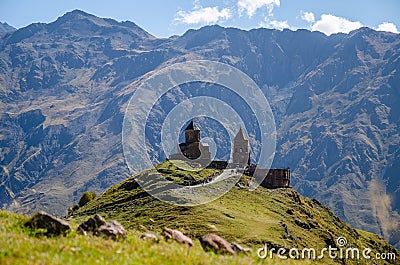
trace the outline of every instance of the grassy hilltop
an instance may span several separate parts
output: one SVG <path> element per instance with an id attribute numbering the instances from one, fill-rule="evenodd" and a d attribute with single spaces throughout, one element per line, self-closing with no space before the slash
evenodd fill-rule
<path id="1" fill-rule="evenodd" d="M 117 220 L 127 228 L 129 235 L 127 240 L 115 241 L 89 236 L 85 237 L 72 232 L 65 237 L 48 238 L 35 235 L 35 231 L 22 227 L 28 217 L 0 211 L 0 264 L 216 264 L 309 264 L 313 263 L 328 264 L 400 264 L 399 252 L 379 236 L 353 228 L 339 219 L 332 211 L 315 200 L 301 196 L 293 189 L 279 189 L 269 190 L 261 187 L 252 192 L 236 186 L 225 195 L 210 203 L 194 207 L 178 206 L 162 202 L 150 196 L 134 180 L 152 171 L 148 170 L 128 179 L 117 185 L 112 187 L 84 206 L 75 211 L 69 218 L 71 225 L 76 228 L 79 223 L 96 213 L 101 215 L 108 220 Z M 371 258 L 377 253 L 396 253 L 396 260 L 358 260 L 352 259 L 346 260 L 325 258 L 321 260 L 282 260 L 277 257 L 263 259 L 257 258 L 257 249 L 267 244 L 269 248 L 315 248 L 318 252 L 329 245 L 335 246 L 337 237 L 346 237 L 348 246 L 360 249 L 372 248 Z M 252 253 L 247 256 L 241 255 L 233 257 L 204 252 L 196 237 L 208 233 L 216 233 L 231 242 L 236 242 L 252 249 Z M 195 245 L 189 251 L 186 246 L 173 242 L 147 243 L 138 238 L 142 231 L 160 233 L 164 227 L 179 229 L 193 239 Z M 179 182 L 180 177 L 186 178 L 178 169 L 164 163 L 158 167 L 173 180 Z M 192 173 L 190 179 L 199 180 L 215 173 L 213 170 L 208 172 Z"/>
<path id="2" fill-rule="evenodd" d="M 74 213 L 74 219 L 83 220 L 97 212 L 108 219 L 114 219 L 119 221 L 128 228 L 140 231 L 148 231 L 159 232 L 165 227 L 177 228 L 193 238 L 209 233 L 215 233 L 224 237 L 230 242 L 234 241 L 253 248 L 253 256 L 256 256 L 256 250 L 266 243 L 271 247 L 296 248 L 314 248 L 319 251 L 328 245 L 335 246 L 336 238 L 345 237 L 351 247 L 370 248 L 375 252 L 397 252 L 394 248 L 379 236 L 353 228 L 339 219 L 331 210 L 315 200 L 301 196 L 295 191 L 291 189 L 278 189 L 270 190 L 261 187 L 252 192 L 236 186 L 226 194 L 213 202 L 195 207 L 177 206 L 160 201 L 150 196 L 137 185 L 135 178 L 140 178 L 143 172 L 109 189 L 84 207 Z M 177 182 L 177 169 L 172 167 L 167 162 L 158 167 Z M 339 260 L 324 259 L 323 264 L 341 262 Z M 349 260 L 345 264 L 351 264 L 356 262 Z M 214 174 L 211 170 L 208 174 Z M 164 170 L 169 167 L 169 171 Z"/>

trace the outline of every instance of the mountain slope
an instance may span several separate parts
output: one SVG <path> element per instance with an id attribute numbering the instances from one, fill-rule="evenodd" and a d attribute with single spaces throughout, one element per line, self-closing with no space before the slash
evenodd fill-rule
<path id="1" fill-rule="evenodd" d="M 400 104 L 400 39 L 400 35 L 363 28 L 350 33 L 327 36 L 319 32 L 259 29 L 247 31 L 213 26 L 188 31 L 184 35 L 167 39 L 157 39 L 130 22 L 118 22 L 93 16 L 77 10 L 66 14 L 52 23 L 46 24 L 39 23 L 2 35 L 0 42 L 0 124 L 0 201 L 3 207 L 26 212 L 42 209 L 62 215 L 70 201 L 77 200 L 82 192 L 88 190 L 102 191 L 130 176 L 122 154 L 121 135 L 122 122 L 126 105 L 140 79 L 153 71 L 175 62 L 197 59 L 215 60 L 229 64 L 243 71 L 257 83 L 269 100 L 277 125 L 277 148 L 273 167 L 291 167 L 294 188 L 302 194 L 322 201 L 352 225 L 383 235 L 394 244 L 400 241 L 399 229 L 400 183 L 398 178 L 400 157 L 399 108 Z M 176 89 L 173 96 L 162 101 L 149 122 L 149 135 L 156 135 L 169 109 L 185 98 L 198 92 L 182 87 Z M 233 97 L 224 98 L 218 91 L 210 89 L 209 96 L 226 100 L 233 106 L 242 104 Z M 224 139 L 217 130 L 210 128 L 201 132 L 216 139 Z M 157 136 L 148 140 L 157 152 Z M 219 148 L 226 148 L 225 142 L 221 141 Z"/>
<path id="2" fill-rule="evenodd" d="M 193 207 L 178 206 L 159 201 L 149 195 L 136 183 L 135 179 L 141 178 L 144 173 L 140 173 L 111 188 L 85 206 L 72 214 L 74 220 L 82 220 L 96 213 L 111 219 L 116 219 L 127 227 L 144 231 L 154 231 L 159 232 L 165 227 L 177 228 L 194 238 L 209 233 L 216 233 L 224 237 L 229 241 L 234 241 L 257 249 L 267 244 L 269 248 L 301 249 L 306 248 L 314 248 L 318 252 L 329 245 L 339 247 L 335 243 L 339 237 L 345 237 L 349 245 L 343 248 L 352 247 L 362 249 L 366 247 L 372 248 L 374 252 L 389 252 L 398 253 L 396 249 L 379 237 L 367 232 L 354 229 L 342 221 L 328 208 L 317 201 L 301 196 L 295 191 L 291 189 L 280 189 L 270 190 L 263 188 L 259 188 L 252 192 L 236 186 L 226 194 L 211 203 Z M 345 260 L 325 258 L 319 261 L 325 264 L 341 263 Z M 345 264 L 355 264 L 360 261 L 348 259 Z M 398 260 L 391 260 L 388 264 L 398 262 Z M 210 186 L 210 192 L 214 189 Z"/>

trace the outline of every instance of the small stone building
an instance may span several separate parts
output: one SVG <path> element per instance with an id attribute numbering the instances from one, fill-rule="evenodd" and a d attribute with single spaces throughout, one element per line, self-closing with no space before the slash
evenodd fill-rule
<path id="1" fill-rule="evenodd" d="M 276 169 L 257 169 L 257 172 L 256 169 L 257 165 L 253 164 L 245 171 L 245 174 L 247 174 L 251 176 L 254 176 L 255 172 L 256 171 L 258 175 L 259 175 L 264 179 L 260 186 L 262 186 L 266 188 L 287 188 L 291 187 L 290 184 L 290 168 Z"/>
<path id="2" fill-rule="evenodd" d="M 199 141 L 201 140 L 200 135 L 200 130 L 192 120 L 189 124 L 185 129 L 185 142 L 179 144 L 178 149 L 178 153 L 169 155 L 171 160 L 185 160 L 189 159 L 193 161 L 197 162 L 201 164 L 206 164 L 208 165 L 211 161 L 211 154 L 209 150 L 209 146 L 204 145 Z"/>
<path id="3" fill-rule="evenodd" d="M 228 166 L 228 162 L 226 161 L 213 160 L 207 167 L 207 168 L 223 170 L 227 168 Z"/>
<path id="4" fill-rule="evenodd" d="M 264 180 L 261 184 L 261 186 L 268 188 L 285 188 L 290 187 L 290 170 L 291 169 L 288 168 L 284 169 L 269 169 Z"/>

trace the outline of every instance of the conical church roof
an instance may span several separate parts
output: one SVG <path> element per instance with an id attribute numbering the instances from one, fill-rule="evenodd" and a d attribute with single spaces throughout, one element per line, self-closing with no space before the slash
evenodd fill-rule
<path id="1" fill-rule="evenodd" d="M 240 127 L 239 131 L 235 137 L 234 141 L 235 140 L 248 141 L 248 139 L 241 127 Z"/>
<path id="2" fill-rule="evenodd" d="M 191 120 L 191 121 L 188 126 L 187 126 L 185 130 L 199 130 L 199 129 L 196 124 L 195 124 L 193 120 Z"/>

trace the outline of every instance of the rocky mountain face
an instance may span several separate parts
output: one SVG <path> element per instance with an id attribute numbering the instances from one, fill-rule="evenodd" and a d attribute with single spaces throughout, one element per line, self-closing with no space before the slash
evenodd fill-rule
<path id="1" fill-rule="evenodd" d="M 7 32 L 11 32 L 16 30 L 17 29 L 13 27 L 4 22 L 0 22 L 0 33 Z"/>
<path id="2" fill-rule="evenodd" d="M 86 190 L 102 191 L 130 176 L 122 154 L 121 136 L 122 122 L 127 103 L 134 90 L 132 85 L 149 72 L 175 62 L 196 59 L 207 59 L 227 63 L 243 71 L 255 81 L 268 98 L 275 117 L 277 129 L 277 148 L 273 167 L 291 167 L 294 188 L 302 194 L 322 201 L 352 225 L 383 235 L 394 244 L 399 243 L 400 197 L 400 130 L 400 35 L 363 28 L 346 34 L 325 35 L 319 32 L 259 29 L 244 31 L 238 29 L 210 26 L 166 39 L 158 39 L 131 22 L 118 22 L 93 16 L 80 11 L 73 11 L 48 24 L 37 23 L 18 30 L 0 35 L 0 124 L 0 203 L 6 208 L 27 212 L 41 209 L 61 215 Z M 179 101 L 179 97 L 170 97 L 158 107 L 163 114 Z M 162 118 L 154 116 L 150 132 L 158 129 Z M 209 93 L 218 98 L 220 94 L 214 90 Z M 186 90 L 183 86 L 176 95 Z"/>

